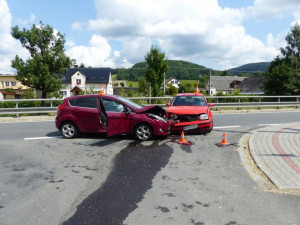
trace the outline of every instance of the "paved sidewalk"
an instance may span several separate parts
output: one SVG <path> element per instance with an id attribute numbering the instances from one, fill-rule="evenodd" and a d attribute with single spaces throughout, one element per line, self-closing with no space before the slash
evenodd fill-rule
<path id="1" fill-rule="evenodd" d="M 300 122 L 298 123 L 291 123 L 280 125 L 270 126 L 256 130 L 249 140 L 249 145 L 250 151 L 257 165 L 279 189 L 300 189 Z"/>

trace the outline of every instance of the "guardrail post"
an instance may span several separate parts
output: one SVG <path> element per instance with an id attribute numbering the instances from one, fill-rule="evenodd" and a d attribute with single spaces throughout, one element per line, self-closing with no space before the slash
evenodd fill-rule
<path id="1" fill-rule="evenodd" d="M 216 98 L 216 102 L 218 105 L 218 98 Z M 216 107 L 216 111 L 219 111 L 218 107 Z"/>
<path id="2" fill-rule="evenodd" d="M 259 105 L 261 102 L 261 98 L 259 98 Z M 258 106 L 258 110 L 262 109 L 260 108 L 262 107 Z"/>
<path id="3" fill-rule="evenodd" d="M 238 98 L 238 102 L 240 105 L 240 98 Z M 240 107 L 238 107 L 238 110 L 240 110 Z"/>
<path id="4" fill-rule="evenodd" d="M 298 109 L 299 108 L 298 103 L 299 105 L 299 97 L 296 98 L 297 103 L 296 108 Z"/>
<path id="5" fill-rule="evenodd" d="M 16 101 L 16 108 L 19 108 L 19 104 L 18 103 L 20 102 Z M 19 114 L 17 112 L 16 117 L 19 117 Z"/>
<path id="6" fill-rule="evenodd" d="M 51 100 L 51 105 L 49 106 L 53 107 L 53 100 Z"/>
<path id="7" fill-rule="evenodd" d="M 278 103 L 280 103 L 280 97 L 278 97 Z M 280 109 L 280 106 L 278 106 L 278 109 Z"/>

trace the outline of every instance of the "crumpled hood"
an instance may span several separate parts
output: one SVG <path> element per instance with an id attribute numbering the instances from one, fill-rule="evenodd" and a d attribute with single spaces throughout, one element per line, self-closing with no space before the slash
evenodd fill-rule
<path id="1" fill-rule="evenodd" d="M 169 106 L 167 110 L 168 113 L 172 113 L 178 115 L 193 115 L 198 114 L 207 113 L 208 109 L 207 106 Z"/>
<path id="2" fill-rule="evenodd" d="M 149 105 L 151 106 L 147 106 L 140 109 L 136 110 L 136 113 L 140 114 L 141 113 L 150 113 L 161 116 L 162 117 L 164 117 L 166 113 L 166 112 L 162 107 L 155 105 Z"/>

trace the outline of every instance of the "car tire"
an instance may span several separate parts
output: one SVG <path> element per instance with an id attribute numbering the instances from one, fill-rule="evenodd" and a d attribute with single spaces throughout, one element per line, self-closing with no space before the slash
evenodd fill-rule
<path id="1" fill-rule="evenodd" d="M 148 124 L 144 123 L 142 124 L 138 124 L 135 129 L 134 134 L 136 139 L 140 141 L 146 141 L 151 139 L 153 135 L 152 127 Z"/>
<path id="2" fill-rule="evenodd" d="M 71 139 L 77 136 L 77 128 L 75 124 L 71 122 L 66 122 L 62 124 L 61 127 L 60 131 L 64 138 Z"/>

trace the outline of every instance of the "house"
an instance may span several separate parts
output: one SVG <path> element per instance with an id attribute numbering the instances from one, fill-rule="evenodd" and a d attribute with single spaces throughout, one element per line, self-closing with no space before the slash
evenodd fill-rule
<path id="1" fill-rule="evenodd" d="M 174 78 L 171 78 L 165 82 L 165 87 L 168 88 L 168 85 L 171 85 L 177 88 L 179 88 L 179 84 L 182 83 L 180 81 Z"/>
<path id="2" fill-rule="evenodd" d="M 105 94 L 113 94 L 113 89 L 111 72 L 111 68 L 80 68 L 74 67 L 76 68 L 70 68 L 67 72 L 62 82 L 64 88 L 59 92 L 64 98 L 76 95 L 83 91 L 87 91 L 91 90 L 99 93 L 102 85 Z"/>
<path id="3" fill-rule="evenodd" d="M 257 94 L 259 95 L 264 94 L 263 86 L 265 77 L 263 76 L 260 76 L 256 77 L 248 77 L 243 80 L 237 87 L 241 91 L 240 94 Z"/>
<path id="4" fill-rule="evenodd" d="M 16 99 L 20 97 L 22 90 L 27 88 L 26 86 L 22 85 L 22 83 L 16 79 L 16 76 L 18 75 L 6 74 L 0 74 L 0 99 Z M 13 92 L 9 92 L 3 89 L 9 89 L 7 88 L 15 90 Z"/>
<path id="5" fill-rule="evenodd" d="M 18 75 L 6 74 L 0 74 L 0 90 L 7 88 L 11 88 L 16 90 L 17 89 L 26 89 L 27 87 L 23 85 L 22 84 L 21 82 L 16 79 L 16 76 Z"/>
<path id="6" fill-rule="evenodd" d="M 210 95 L 214 95 L 218 92 L 220 91 L 225 94 L 226 93 L 230 93 L 235 89 L 239 86 L 238 85 L 247 77 L 229 76 L 211 76 L 210 78 L 210 82 L 207 83 L 206 87 L 206 91 L 208 94 L 210 90 Z M 209 87 L 210 84 L 210 89 Z"/>

